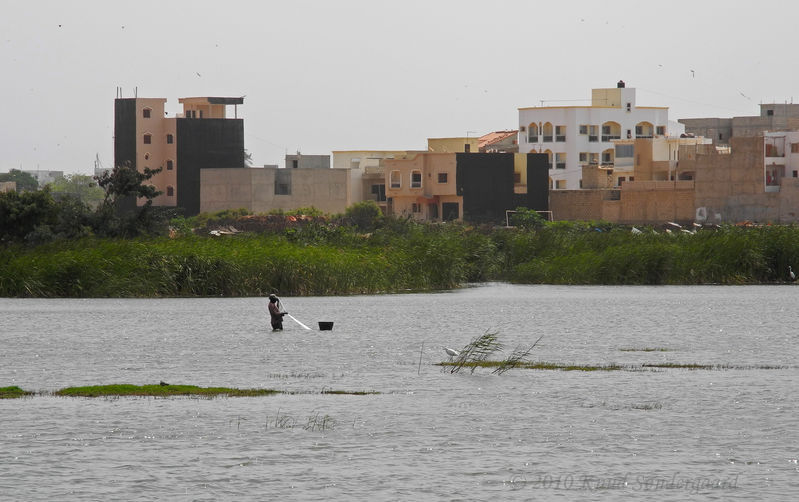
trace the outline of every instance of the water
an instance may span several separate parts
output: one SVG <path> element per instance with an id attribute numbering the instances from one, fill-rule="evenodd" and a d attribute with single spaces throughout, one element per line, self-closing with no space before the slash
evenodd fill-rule
<path id="1" fill-rule="evenodd" d="M 335 320 L 333 332 L 307 331 L 286 318 L 284 332 L 270 332 L 265 299 L 57 300 L 0 299 L 0 386 L 17 385 L 27 390 L 50 391 L 68 386 L 119 383 L 149 384 L 158 382 L 288 390 L 299 394 L 251 398 L 31 398 L 0 401 L 0 500 L 332 500 L 479 500 L 483 499 L 704 500 L 795 499 L 799 493 L 796 305 L 799 287 L 581 287 L 490 285 L 448 293 L 283 299 L 285 308 L 306 325 Z M 513 370 L 497 377 L 486 370 L 451 375 L 433 364 L 448 359 L 441 346 L 459 348 L 491 328 L 508 349 L 543 338 L 531 353 L 534 360 L 581 364 L 695 363 L 731 366 L 721 370 L 668 369 L 584 372 Z M 379 395 L 319 395 L 323 389 L 379 391 Z"/>

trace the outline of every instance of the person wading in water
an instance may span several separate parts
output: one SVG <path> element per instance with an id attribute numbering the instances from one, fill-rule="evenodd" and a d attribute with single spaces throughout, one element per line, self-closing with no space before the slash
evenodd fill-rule
<path id="1" fill-rule="evenodd" d="M 283 317 L 289 312 L 281 312 L 278 297 L 274 294 L 269 294 L 269 302 L 268 309 L 270 314 L 271 320 L 271 325 L 274 331 L 283 330 Z"/>

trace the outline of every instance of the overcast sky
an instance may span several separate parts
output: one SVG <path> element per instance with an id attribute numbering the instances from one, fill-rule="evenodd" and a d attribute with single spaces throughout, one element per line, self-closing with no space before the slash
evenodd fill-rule
<path id="1" fill-rule="evenodd" d="M 475 136 L 494 130 L 517 128 L 519 107 L 562 104 L 589 104 L 592 87 L 614 87 L 619 78 L 636 89 L 639 106 L 669 106 L 671 120 L 688 117 L 758 115 L 760 102 L 799 101 L 799 68 L 794 57 L 799 1 L 667 1 L 409 0 L 386 2 L 375 0 L 195 1 L 80 1 L 0 0 L 0 114 L 3 126 L 0 138 L 0 172 L 13 168 L 54 170 L 91 175 L 96 154 L 106 168 L 113 166 L 113 101 L 120 86 L 124 97 L 166 97 L 170 116 L 179 111 L 177 98 L 196 96 L 246 96 L 238 115 L 244 118 L 245 144 L 256 165 L 282 164 L 285 153 L 328 154 L 335 149 L 425 149 L 427 137 Z"/>

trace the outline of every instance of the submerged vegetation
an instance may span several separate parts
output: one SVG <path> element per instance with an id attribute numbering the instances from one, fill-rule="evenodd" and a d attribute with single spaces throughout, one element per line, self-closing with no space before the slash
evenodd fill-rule
<path id="1" fill-rule="evenodd" d="M 51 395 L 63 397 L 112 397 L 135 396 L 160 397 L 186 396 L 211 398 L 216 397 L 254 397 L 281 394 L 298 394 L 294 391 L 284 391 L 272 389 L 243 389 L 223 387 L 202 387 L 191 385 L 174 385 L 161 382 L 160 384 L 146 385 L 118 384 L 92 386 L 68 387 L 49 393 L 36 393 L 24 390 L 16 386 L 0 388 L 0 399 L 9 398 L 16 398 L 41 394 Z M 379 394 L 375 391 L 349 391 L 324 388 L 317 394 L 328 395 L 350 395 L 361 396 Z"/>
<path id="2" fill-rule="evenodd" d="M 273 292 L 285 295 L 327 295 L 451 289 L 470 282 L 505 281 L 517 283 L 650 285 L 671 284 L 755 284 L 788 282 L 788 266 L 799 269 L 799 226 L 725 227 L 704 228 L 694 233 L 669 233 L 651 227 L 634 234 L 629 227 L 599 222 L 546 222 L 525 213 L 516 218 L 517 227 L 470 226 L 458 223 L 426 224 L 407 219 L 381 216 L 372 202 L 355 205 L 342 215 L 326 216 L 313 209 L 254 216 L 242 210 L 171 219 L 170 231 L 130 231 L 139 222 L 130 221 L 126 231 L 95 231 L 88 223 L 78 235 L 57 231 L 61 226 L 43 201 L 35 199 L 50 223 L 28 233 L 23 226 L 32 224 L 16 209 L 0 245 L 0 297 L 153 297 L 176 296 L 260 296 Z M 0 219 L 9 215 L 0 210 Z"/>

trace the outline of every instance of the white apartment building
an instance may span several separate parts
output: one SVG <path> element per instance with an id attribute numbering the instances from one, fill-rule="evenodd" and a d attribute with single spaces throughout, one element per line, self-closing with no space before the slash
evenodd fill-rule
<path id="1" fill-rule="evenodd" d="M 635 88 L 626 88 L 624 82 L 620 81 L 616 88 L 592 89 L 591 106 L 548 106 L 519 108 L 519 153 L 545 153 L 549 156 L 550 168 L 550 189 L 577 189 L 581 188 L 582 164 L 599 164 L 610 166 L 615 162 L 614 140 L 624 139 L 665 137 L 669 134 L 668 107 L 637 107 Z"/>

